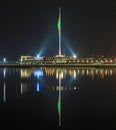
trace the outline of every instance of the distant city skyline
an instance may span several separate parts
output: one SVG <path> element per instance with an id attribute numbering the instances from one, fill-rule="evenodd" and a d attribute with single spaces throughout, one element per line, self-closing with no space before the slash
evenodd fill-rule
<path id="1" fill-rule="evenodd" d="M 115 53 L 116 45 L 116 37 L 115 39 L 116 31 L 116 2 L 112 0 L 108 0 L 104 1 L 102 0 L 98 0 L 93 2 L 92 0 L 87 1 L 67 2 L 60 0 L 61 1 L 50 2 L 30 1 L 22 1 L 18 2 L 12 1 L 4 2 L 0 2 L 0 43 L 1 47 L 0 48 L 0 59 L 4 57 L 11 59 L 15 59 L 20 58 L 21 55 L 37 55 L 40 51 L 42 56 L 52 56 L 58 54 L 58 36 L 57 23 L 59 11 L 59 7 L 63 8 L 62 9 L 62 54 L 68 55 L 72 55 L 74 52 L 77 56 L 82 57 L 96 55 L 112 56 L 116 56 L 116 51 Z"/>

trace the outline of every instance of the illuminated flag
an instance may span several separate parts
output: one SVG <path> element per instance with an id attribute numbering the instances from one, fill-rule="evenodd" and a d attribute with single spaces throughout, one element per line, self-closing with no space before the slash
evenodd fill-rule
<path id="1" fill-rule="evenodd" d="M 59 35 L 61 34 L 60 30 L 61 32 L 61 21 L 60 16 L 59 14 L 57 26 L 58 27 L 58 31 Z"/>

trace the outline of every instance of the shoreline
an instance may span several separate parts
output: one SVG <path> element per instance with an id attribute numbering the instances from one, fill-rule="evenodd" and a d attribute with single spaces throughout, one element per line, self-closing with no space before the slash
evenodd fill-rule
<path id="1" fill-rule="evenodd" d="M 29 67 L 86 67 L 101 68 L 115 68 L 116 66 L 116 64 L 0 64 L 0 67 L 4 67 L 2 68 L 6 67 L 4 68 L 8 67 L 6 68 L 13 67 L 21 68 L 26 67 L 24 68 Z"/>

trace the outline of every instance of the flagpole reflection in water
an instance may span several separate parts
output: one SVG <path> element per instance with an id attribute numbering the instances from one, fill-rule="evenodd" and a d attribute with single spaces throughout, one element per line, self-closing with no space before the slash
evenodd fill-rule
<path id="1" fill-rule="evenodd" d="M 61 75 L 59 73 L 59 89 L 58 102 L 58 108 L 59 120 L 59 126 L 61 126 Z"/>
<path id="2" fill-rule="evenodd" d="M 6 75 L 6 68 L 4 68 L 3 71 L 3 80 L 4 78 L 3 87 L 3 101 L 5 104 L 6 100 L 6 85 L 5 81 Z"/>

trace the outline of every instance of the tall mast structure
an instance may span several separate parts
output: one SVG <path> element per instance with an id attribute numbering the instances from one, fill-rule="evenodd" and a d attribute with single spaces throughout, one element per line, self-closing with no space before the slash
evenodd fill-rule
<path id="1" fill-rule="evenodd" d="M 59 38 L 59 56 L 61 56 L 61 8 L 59 6 L 59 11 L 58 24 L 57 23 L 58 28 Z"/>

